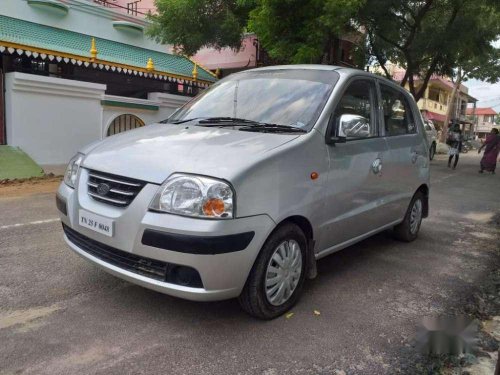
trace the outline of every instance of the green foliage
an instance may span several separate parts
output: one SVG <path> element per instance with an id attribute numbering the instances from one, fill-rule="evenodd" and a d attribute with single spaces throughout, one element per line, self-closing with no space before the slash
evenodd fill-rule
<path id="1" fill-rule="evenodd" d="M 332 48 L 333 38 L 348 30 L 351 17 L 359 8 L 364 0 L 258 0 L 256 8 L 250 12 L 249 29 L 257 34 L 261 43 L 271 57 L 279 61 L 290 63 L 319 63 L 323 61 L 330 62 L 328 58 L 328 51 Z"/>
<path id="2" fill-rule="evenodd" d="M 408 84 L 417 101 L 422 96 L 433 74 L 455 76 L 460 72 L 458 79 L 476 78 L 494 82 L 500 80 L 499 53 L 491 44 L 500 36 L 500 2 L 496 0 L 265 0 L 156 0 L 158 14 L 150 16 L 153 24 L 149 31 L 158 41 L 173 44 L 181 53 L 192 55 L 203 46 L 239 48 L 244 31 L 251 31 L 257 34 L 261 45 L 275 62 L 286 63 L 333 63 L 334 38 L 351 34 L 357 41 L 357 48 L 353 53 L 359 68 L 369 64 L 378 64 L 390 76 L 384 65 L 389 61 L 405 68 L 406 72 L 402 85 Z"/>
<path id="3" fill-rule="evenodd" d="M 498 75 L 491 69 L 482 69 L 483 65 L 488 64 L 495 52 L 492 43 L 500 34 L 500 3 L 489 0 L 436 0 L 414 1 L 392 0 L 368 0 L 357 16 L 358 22 L 365 27 L 370 53 L 382 67 L 388 60 L 406 68 L 406 75 L 403 80 L 402 84 L 408 83 L 411 91 L 417 100 L 422 96 L 432 74 L 454 76 L 458 67 L 465 63 L 481 68 L 475 70 L 476 78 L 498 80 Z M 417 76 L 424 84 L 416 87 L 415 82 Z"/>
<path id="4" fill-rule="evenodd" d="M 152 25 L 148 30 L 148 34 L 154 37 L 159 42 L 173 44 L 177 51 L 188 56 L 195 54 L 199 49 L 205 46 L 218 48 L 225 47 L 230 47 L 234 49 L 240 49 L 241 39 L 247 23 L 249 10 L 255 7 L 253 0 L 154 0 L 157 8 L 157 14 L 147 16 L 152 21 Z"/>

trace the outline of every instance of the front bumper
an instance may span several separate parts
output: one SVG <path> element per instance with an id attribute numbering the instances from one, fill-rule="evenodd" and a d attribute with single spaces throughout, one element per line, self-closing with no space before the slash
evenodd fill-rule
<path id="1" fill-rule="evenodd" d="M 147 184 L 127 208 L 120 208 L 96 201 L 87 194 L 87 185 L 88 171 L 81 168 L 76 190 L 71 188 L 61 182 L 57 195 L 65 204 L 67 215 L 61 213 L 61 221 L 71 229 L 92 240 L 112 248 L 135 255 L 176 265 L 193 268 L 199 273 L 203 286 L 199 288 L 189 287 L 151 278 L 118 266 L 93 255 L 73 242 L 65 234 L 65 239 L 71 249 L 84 258 L 94 263 L 113 275 L 144 287 L 177 297 L 198 301 L 222 300 L 237 297 L 241 292 L 255 260 L 264 242 L 276 225 L 270 217 L 264 215 L 228 220 L 206 220 L 152 212 L 146 210 L 158 188 L 156 184 Z M 114 223 L 114 236 L 110 237 L 79 225 L 79 209 L 85 210 L 112 219 Z M 250 240 L 244 243 L 245 248 L 239 243 L 234 245 L 234 252 L 231 245 L 217 243 L 217 239 L 231 238 L 249 232 L 254 232 Z M 156 234 L 155 241 L 145 241 L 145 233 Z M 183 239 L 169 246 L 169 241 L 161 241 L 165 238 Z M 202 246 L 200 239 L 213 239 L 208 246 Z M 189 238 L 193 238 L 193 249 L 189 249 Z M 225 251 L 217 251 L 218 247 Z"/>

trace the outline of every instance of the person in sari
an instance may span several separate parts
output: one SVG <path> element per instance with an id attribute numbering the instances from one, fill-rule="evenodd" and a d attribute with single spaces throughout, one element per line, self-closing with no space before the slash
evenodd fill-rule
<path id="1" fill-rule="evenodd" d="M 487 136 L 485 141 L 478 151 L 479 154 L 484 147 L 485 149 L 484 154 L 480 162 L 480 169 L 479 173 L 483 173 L 485 170 L 490 172 L 494 174 L 496 169 L 497 157 L 500 151 L 500 138 L 498 129 L 493 128 L 490 134 Z"/>

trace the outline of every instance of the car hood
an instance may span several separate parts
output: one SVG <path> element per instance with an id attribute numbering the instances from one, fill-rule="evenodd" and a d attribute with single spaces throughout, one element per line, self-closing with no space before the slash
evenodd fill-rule
<path id="1" fill-rule="evenodd" d="M 110 137 L 82 151 L 87 154 L 83 163 L 83 167 L 122 176 L 129 177 L 160 184 L 171 174 L 175 172 L 181 172 L 207 175 L 229 180 L 236 174 L 265 156 L 264 154 L 298 137 L 298 134 L 276 134 L 241 131 L 230 128 L 190 126 L 167 124 L 155 124 Z"/>

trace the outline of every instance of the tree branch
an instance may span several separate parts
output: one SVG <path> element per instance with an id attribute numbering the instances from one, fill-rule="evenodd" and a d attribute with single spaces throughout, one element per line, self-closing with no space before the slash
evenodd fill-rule
<path id="1" fill-rule="evenodd" d="M 410 46 L 414 39 L 416 34 L 417 29 L 419 28 L 422 21 L 425 15 L 430 9 L 432 5 L 434 0 L 427 0 L 424 5 L 419 11 L 415 17 L 414 19 L 414 23 L 410 31 L 410 33 L 405 43 L 403 44 L 402 49 L 405 50 Z"/>
<path id="2" fill-rule="evenodd" d="M 409 71 L 408 66 L 407 64 L 407 69 L 405 70 L 405 74 L 401 82 L 401 86 L 404 87 L 406 84 L 408 80 L 409 76 Z"/>
<path id="3" fill-rule="evenodd" d="M 408 80 L 409 82 L 409 87 L 410 91 L 415 98 L 416 101 L 418 101 L 418 99 L 416 97 L 415 89 L 414 76 L 412 75 L 410 75 Z"/>
<path id="4" fill-rule="evenodd" d="M 422 85 L 418 91 L 415 96 L 415 100 L 418 101 L 424 94 L 430 79 L 434 73 L 436 69 L 438 63 L 441 57 L 440 53 L 438 53 L 433 59 L 429 67 L 426 72 L 426 75 L 423 81 Z M 452 14 L 450 18 L 447 23 L 447 27 L 449 27 L 455 20 L 458 14 L 458 7 L 454 7 L 453 10 Z"/>
<path id="5" fill-rule="evenodd" d="M 429 81 L 433 74 L 434 74 L 435 70 L 440 58 L 439 54 L 434 57 L 434 58 L 428 70 L 427 71 L 421 86 L 417 93 L 415 93 L 415 100 L 417 101 L 421 98 L 423 97 Z"/>
<path id="6" fill-rule="evenodd" d="M 392 76 L 391 75 L 388 71 L 385 65 L 387 59 L 383 58 L 378 51 L 373 40 L 373 34 L 370 32 L 368 32 L 368 40 L 372 50 L 373 54 L 377 60 L 384 73 L 386 77 L 387 78 L 392 80 Z"/>

